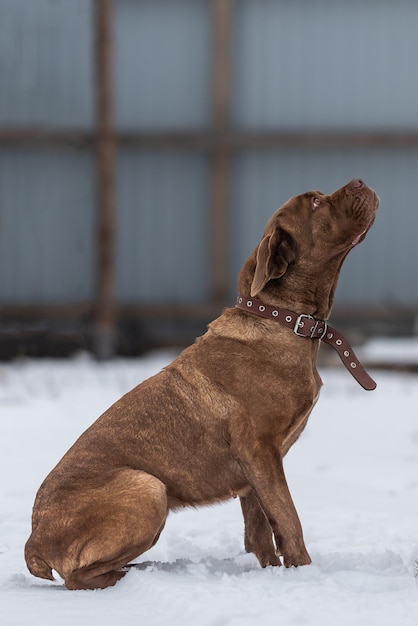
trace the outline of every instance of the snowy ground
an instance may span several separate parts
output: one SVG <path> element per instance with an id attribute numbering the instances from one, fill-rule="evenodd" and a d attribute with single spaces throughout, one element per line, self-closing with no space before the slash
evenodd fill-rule
<path id="1" fill-rule="evenodd" d="M 158 544 L 139 559 L 144 565 L 132 571 L 114 587 L 105 590 L 72 592 L 65 589 L 61 581 L 49 582 L 31 577 L 23 561 L 23 547 L 30 530 L 30 515 L 35 491 L 44 477 L 81 432 L 121 394 L 162 367 L 171 357 L 166 354 L 137 360 L 98 364 L 84 355 L 69 361 L 25 361 L 0 365 L 0 619 L 3 626 L 84 625 L 95 623 L 105 626 L 126 624 L 204 626 L 291 625 L 304 626 L 416 626 L 418 622 L 418 579 L 414 575 L 414 564 L 418 556 L 418 376 L 373 372 L 379 386 L 375 392 L 364 392 L 344 370 L 323 370 L 324 389 L 305 432 L 286 458 L 286 474 L 304 528 L 305 540 L 314 564 L 298 569 L 269 568 L 262 570 L 254 557 L 243 552 L 243 525 L 238 501 L 196 511 L 188 510 L 171 515 Z M 373 359 L 382 349 L 382 344 L 374 344 Z"/>

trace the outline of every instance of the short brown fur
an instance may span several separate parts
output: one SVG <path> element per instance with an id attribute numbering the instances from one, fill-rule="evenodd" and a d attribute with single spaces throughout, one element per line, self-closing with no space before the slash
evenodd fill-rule
<path id="1" fill-rule="evenodd" d="M 79 438 L 41 485 L 35 500 L 32 521 L 32 533 L 24 549 L 28 567 L 34 575 L 52 580 L 52 569 L 57 571 L 70 589 L 102 588 L 112 585 L 124 575 L 123 567 L 157 542 L 169 510 L 212 503 L 240 495 L 245 524 L 245 548 L 256 555 L 261 565 L 301 566 L 311 562 L 304 543 L 301 526 L 285 478 L 282 459 L 299 436 L 318 397 L 321 381 L 315 366 L 319 340 L 302 339 L 280 325 L 237 309 L 228 309 L 209 325 L 208 331 L 160 373 L 142 383 L 117 401 Z M 269 220 L 261 242 L 246 262 L 239 276 L 238 289 L 245 296 L 256 296 L 266 303 L 322 318 L 329 316 L 339 271 L 346 255 L 365 235 L 374 220 L 378 204 L 377 194 L 357 179 L 329 196 L 313 191 L 290 199 Z"/>

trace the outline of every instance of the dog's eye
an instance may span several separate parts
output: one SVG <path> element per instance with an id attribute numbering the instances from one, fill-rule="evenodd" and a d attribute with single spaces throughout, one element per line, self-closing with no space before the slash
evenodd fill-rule
<path id="1" fill-rule="evenodd" d="M 312 202 L 313 206 L 313 209 L 317 209 L 321 204 L 322 202 L 318 197 L 314 197 Z"/>

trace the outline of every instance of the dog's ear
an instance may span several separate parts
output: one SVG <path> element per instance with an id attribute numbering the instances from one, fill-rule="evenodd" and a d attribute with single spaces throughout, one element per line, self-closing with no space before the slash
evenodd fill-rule
<path id="1" fill-rule="evenodd" d="M 273 232 L 264 236 L 258 247 L 256 259 L 256 266 L 250 292 L 252 297 L 256 297 L 270 280 L 279 278 L 284 275 L 290 263 L 294 261 L 296 257 L 296 247 L 293 239 L 286 231 L 281 228 L 276 228 Z"/>

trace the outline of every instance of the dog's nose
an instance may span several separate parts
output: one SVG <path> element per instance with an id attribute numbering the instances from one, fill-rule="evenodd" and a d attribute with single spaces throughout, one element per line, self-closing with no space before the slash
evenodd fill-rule
<path id="1" fill-rule="evenodd" d="M 353 179 L 348 185 L 349 188 L 354 190 L 359 188 L 365 186 L 365 183 L 360 179 Z"/>

